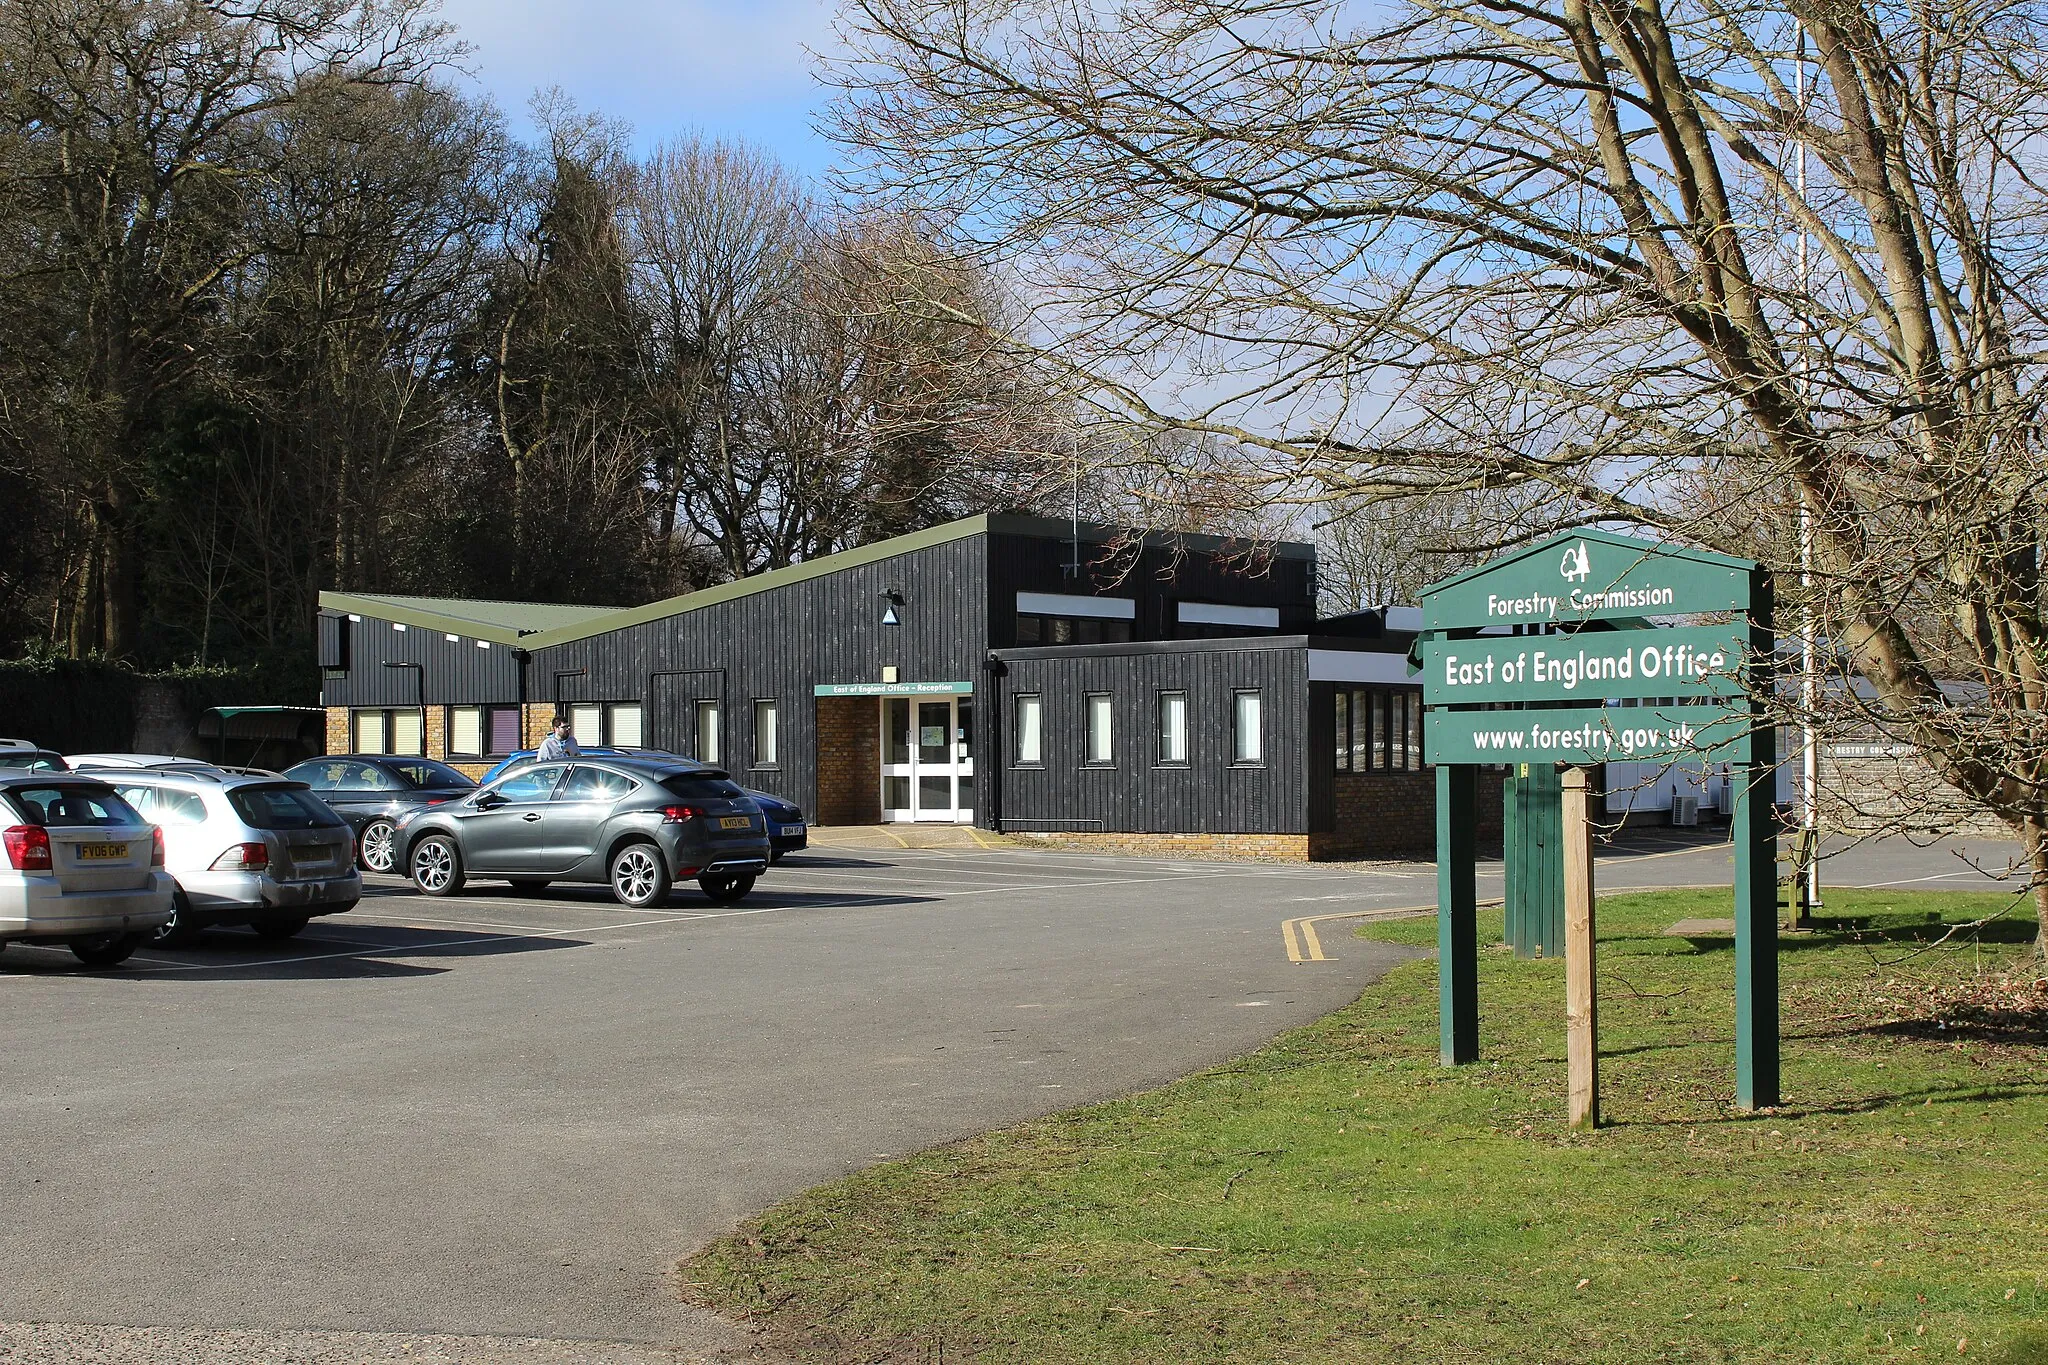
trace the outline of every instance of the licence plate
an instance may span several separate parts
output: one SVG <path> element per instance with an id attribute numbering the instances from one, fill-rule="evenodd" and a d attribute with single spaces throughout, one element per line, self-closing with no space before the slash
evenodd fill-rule
<path id="1" fill-rule="evenodd" d="M 129 846 L 125 843 L 78 844 L 77 851 L 80 861 L 124 859 L 128 858 Z"/>
<path id="2" fill-rule="evenodd" d="M 719 818 L 719 828 L 730 830 L 751 828 L 751 817 L 741 816 L 728 816 Z"/>
<path id="3" fill-rule="evenodd" d="M 806 827 L 803 823 L 795 824 L 779 826 L 777 830 L 778 834 L 784 836 L 804 835 Z"/>

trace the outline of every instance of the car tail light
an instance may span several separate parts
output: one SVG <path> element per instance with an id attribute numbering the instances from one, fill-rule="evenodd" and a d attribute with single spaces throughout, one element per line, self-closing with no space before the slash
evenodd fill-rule
<path id="1" fill-rule="evenodd" d="M 669 805 L 662 809 L 663 823 L 681 823 L 697 817 L 702 813 L 697 808 L 686 805 Z"/>
<path id="2" fill-rule="evenodd" d="M 216 858 L 211 866 L 211 870 L 222 871 L 239 871 L 262 870 L 269 866 L 269 851 L 266 845 L 260 842 L 248 842 L 232 846 Z"/>
<path id="3" fill-rule="evenodd" d="M 166 864 L 165 842 L 161 828 L 152 827 L 152 839 L 151 866 L 155 868 L 163 868 Z"/>
<path id="4" fill-rule="evenodd" d="M 1 835 L 9 860 L 15 869 L 23 871 L 49 871 L 53 867 L 51 847 L 47 832 L 43 827 L 22 825 L 9 828 Z"/>
<path id="5" fill-rule="evenodd" d="M 695 867 L 686 867 L 679 870 L 677 874 L 678 878 L 683 879 L 691 878 L 697 875 L 702 869 Z"/>
<path id="6" fill-rule="evenodd" d="M 424 804 L 428 806 L 437 806 L 444 803 L 451 798 L 445 797 L 429 797 L 425 799 Z"/>

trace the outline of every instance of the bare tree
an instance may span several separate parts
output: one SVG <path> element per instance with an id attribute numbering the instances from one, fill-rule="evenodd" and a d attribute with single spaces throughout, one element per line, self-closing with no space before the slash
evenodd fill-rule
<path id="1" fill-rule="evenodd" d="M 1324 0 L 1041 6 L 961 0 L 852 0 L 844 135 L 875 155 L 871 185 L 922 211 L 955 213 L 1026 276 L 1055 349 L 1119 418 L 1210 432 L 1240 445 L 1245 500 L 1380 497 L 1529 483 L 1556 491 L 1571 518 L 1607 518 L 1723 549 L 1764 552 L 1794 613 L 1810 606 L 1871 693 L 1867 719 L 1910 739 L 1945 780 L 2006 820 L 2022 839 L 2048 907 L 2048 648 L 2041 608 L 2041 383 L 2048 358 L 2048 217 L 2040 183 L 2048 77 L 2038 5 L 1977 0 L 1932 9 L 1871 1 L 1406 3 L 1384 9 Z M 1796 535 L 1758 534 L 1759 508 L 1803 511 L 1813 576 L 1802 589 Z"/>
<path id="2" fill-rule="evenodd" d="M 278 145 L 263 135 L 264 120 L 289 106 L 315 76 L 346 83 L 388 84 L 420 79 L 453 52 L 446 28 L 428 19 L 424 0 L 4 0 L 0 8 L 0 170 L 9 177 L 5 197 L 35 224 L 32 251 L 11 261 L 0 287 L 42 285 L 62 297 L 67 328 L 55 357 L 40 363 L 34 391 L 63 409 L 17 428 L 23 438 L 58 441 L 55 458 L 65 461 L 90 533 L 75 637 L 88 636 L 117 657 L 134 651 L 141 631 L 143 461 L 162 398 L 209 353 L 201 344 L 226 279 L 260 252 L 244 202 L 253 182 L 271 174 Z"/>

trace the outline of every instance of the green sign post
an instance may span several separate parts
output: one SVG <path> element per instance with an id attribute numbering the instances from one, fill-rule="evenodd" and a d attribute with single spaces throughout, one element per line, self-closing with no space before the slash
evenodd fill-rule
<path id="1" fill-rule="evenodd" d="M 1478 1059 L 1474 850 L 1477 766 L 1655 761 L 1708 757 L 1729 762 L 1734 792 L 1737 1101 L 1750 1109 L 1776 1105 L 1780 1094 L 1774 793 L 1775 731 L 1758 700 L 1769 686 L 1773 600 L 1769 575 L 1753 562 L 1590 530 L 1568 532 L 1434 584 L 1421 593 L 1426 634 L 1419 647 L 1425 708 L 1425 755 L 1437 769 L 1441 1056 L 1448 1066 Z M 1730 623 L 1656 627 L 1646 617 L 1731 616 Z"/>

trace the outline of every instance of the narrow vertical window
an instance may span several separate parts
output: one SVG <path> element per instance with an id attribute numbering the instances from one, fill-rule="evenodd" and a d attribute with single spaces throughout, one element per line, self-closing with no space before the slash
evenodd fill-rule
<path id="1" fill-rule="evenodd" d="M 418 710 L 404 710 L 391 713 L 389 753 L 402 755 L 424 755 L 424 714 Z"/>
<path id="2" fill-rule="evenodd" d="M 1014 716 L 1014 763 L 1018 765 L 1036 765 L 1042 763 L 1042 704 L 1040 695 L 1026 694 L 1015 697 Z"/>
<path id="3" fill-rule="evenodd" d="M 477 707 L 450 707 L 447 719 L 447 747 L 450 755 L 479 756 L 484 754 L 483 742 L 482 709 Z"/>
<path id="4" fill-rule="evenodd" d="M 569 709 L 573 737 L 580 746 L 602 746 L 608 743 L 603 730 L 603 707 L 597 704 L 573 704 Z"/>
<path id="5" fill-rule="evenodd" d="M 1183 691 L 1161 691 L 1158 696 L 1159 742 L 1158 762 L 1162 764 L 1183 764 L 1187 762 L 1187 694 Z"/>
<path id="6" fill-rule="evenodd" d="M 1241 764 L 1257 764 L 1262 762 L 1261 695 L 1257 690 L 1245 690 L 1234 693 L 1233 762 Z"/>
<path id="7" fill-rule="evenodd" d="M 384 754 L 387 750 L 385 713 L 378 711 L 358 711 L 355 716 L 355 751 L 364 754 Z"/>
<path id="8" fill-rule="evenodd" d="M 754 702 L 755 766 L 775 766 L 778 762 L 778 705 L 776 699 L 759 699 Z"/>
<path id="9" fill-rule="evenodd" d="M 1112 698 L 1109 694 L 1091 693 L 1086 696 L 1086 762 L 1091 765 L 1109 765 L 1112 761 Z"/>
<path id="10" fill-rule="evenodd" d="M 1409 759 L 1411 767 L 1421 770 L 1425 765 L 1423 743 L 1423 718 L 1422 695 L 1412 691 L 1409 695 L 1408 718 L 1409 748 Z"/>
<path id="11" fill-rule="evenodd" d="M 1390 746 L 1390 768 L 1397 770 L 1407 769 L 1406 720 L 1407 695 L 1401 691 L 1389 694 L 1390 714 L 1389 734 Z"/>
<path id="12" fill-rule="evenodd" d="M 1350 695 L 1352 763 L 1352 771 L 1363 772 L 1370 770 L 1370 746 L 1369 739 L 1370 717 L 1370 693 L 1361 689 L 1351 689 Z"/>
<path id="13" fill-rule="evenodd" d="M 717 700 L 704 699 L 696 701 L 695 708 L 697 758 L 708 765 L 720 762 L 720 709 Z"/>
<path id="14" fill-rule="evenodd" d="M 1372 746 L 1373 768 L 1383 771 L 1389 768 L 1389 746 L 1388 723 L 1389 697 L 1386 692 L 1372 692 Z"/>
<path id="15" fill-rule="evenodd" d="M 1351 766 L 1350 734 L 1350 694 L 1347 689 L 1337 688 L 1334 692 L 1334 728 L 1335 766 L 1338 771 L 1348 771 Z"/>
<path id="16" fill-rule="evenodd" d="M 609 709 L 608 722 L 611 746 L 624 748 L 637 748 L 643 744 L 642 711 L 638 703 L 613 704 Z"/>

